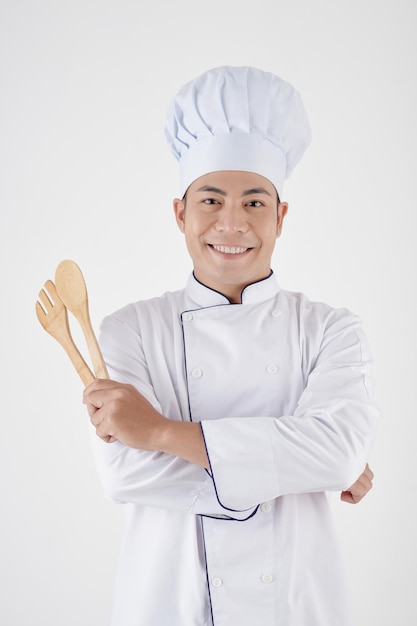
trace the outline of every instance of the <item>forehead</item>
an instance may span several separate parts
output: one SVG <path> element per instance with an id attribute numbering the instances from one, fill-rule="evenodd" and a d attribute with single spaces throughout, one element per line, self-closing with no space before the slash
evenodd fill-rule
<path id="1" fill-rule="evenodd" d="M 276 192 L 274 185 L 266 178 L 258 174 L 252 172 L 228 170 L 220 170 L 222 171 L 211 172 L 200 177 L 194 181 L 189 188 L 189 192 L 196 192 L 206 187 L 210 187 L 219 189 L 227 193 L 243 193 L 248 190 L 260 190 L 274 196 Z"/>

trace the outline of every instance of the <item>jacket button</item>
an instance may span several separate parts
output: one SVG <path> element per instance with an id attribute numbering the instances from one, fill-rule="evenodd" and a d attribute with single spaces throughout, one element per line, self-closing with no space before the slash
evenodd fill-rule
<path id="1" fill-rule="evenodd" d="M 216 577 L 212 579 L 212 585 L 217 588 L 222 586 L 223 582 L 221 578 L 217 577 Z"/>
<path id="2" fill-rule="evenodd" d="M 272 508 L 271 504 L 269 502 L 265 502 L 267 503 L 263 503 L 260 507 L 260 510 L 265 513 L 268 512 L 270 512 Z"/>
<path id="3" fill-rule="evenodd" d="M 269 573 L 264 573 L 261 577 L 261 581 L 266 584 L 268 584 L 272 582 L 273 580 L 273 575 Z"/>
<path id="4" fill-rule="evenodd" d="M 273 310 L 271 314 L 272 314 L 273 317 L 278 317 L 283 313 L 279 310 Z"/>
<path id="5" fill-rule="evenodd" d="M 269 374 L 273 374 L 277 373 L 278 369 L 278 366 L 274 364 L 269 364 L 266 369 Z"/>
<path id="6" fill-rule="evenodd" d="M 190 312 L 184 312 L 182 315 L 182 320 L 185 321 L 191 321 L 193 318 L 193 314 Z"/>
<path id="7" fill-rule="evenodd" d="M 199 368 L 193 368 L 191 372 L 191 375 L 196 378 L 197 378 L 201 377 L 203 373 L 201 369 Z"/>

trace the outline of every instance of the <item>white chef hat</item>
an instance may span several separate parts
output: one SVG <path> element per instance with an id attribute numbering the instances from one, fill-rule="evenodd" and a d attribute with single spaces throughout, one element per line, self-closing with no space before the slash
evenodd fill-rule
<path id="1" fill-rule="evenodd" d="M 180 161 L 180 192 L 182 197 L 191 183 L 204 174 L 222 170 L 238 170 L 254 172 L 265 177 L 273 183 L 281 198 L 284 179 L 289 176 L 295 166 L 301 158 L 311 139 L 310 125 L 300 96 L 292 85 L 273 74 L 251 67 L 234 67 L 224 66 L 209 70 L 183 86 L 169 105 L 165 127 L 165 133 L 174 156 Z"/>

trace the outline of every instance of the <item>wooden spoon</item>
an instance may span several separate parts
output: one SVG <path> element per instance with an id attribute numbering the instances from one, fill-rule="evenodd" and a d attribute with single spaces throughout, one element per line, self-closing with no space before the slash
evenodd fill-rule
<path id="1" fill-rule="evenodd" d="M 64 260 L 57 266 L 55 277 L 55 284 L 59 295 L 65 306 L 75 317 L 78 321 L 83 331 L 91 358 L 95 374 L 97 378 L 101 378 L 108 379 L 109 377 L 99 345 L 93 330 L 89 314 L 88 297 L 86 285 L 84 278 L 80 269 L 74 261 L 70 260 Z"/>

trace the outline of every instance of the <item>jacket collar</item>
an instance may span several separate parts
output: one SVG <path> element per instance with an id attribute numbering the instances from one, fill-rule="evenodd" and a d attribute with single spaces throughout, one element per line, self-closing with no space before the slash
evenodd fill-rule
<path id="1" fill-rule="evenodd" d="M 231 304 L 227 297 L 219 292 L 207 287 L 196 279 L 193 272 L 189 278 L 186 287 L 186 295 L 199 307 L 206 307 Z M 275 275 L 271 269 L 271 274 L 266 278 L 251 284 L 245 287 L 242 293 L 242 305 L 252 304 L 268 300 L 276 295 L 280 289 Z"/>

